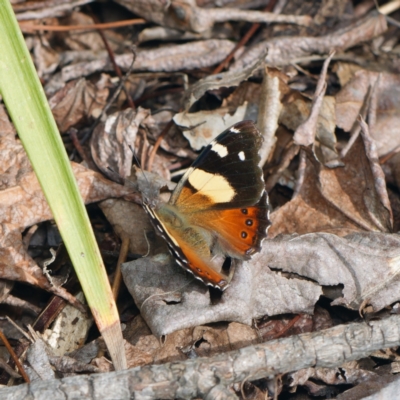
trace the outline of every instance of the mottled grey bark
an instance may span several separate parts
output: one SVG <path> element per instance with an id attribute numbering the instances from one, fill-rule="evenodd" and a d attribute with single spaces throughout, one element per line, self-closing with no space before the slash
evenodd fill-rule
<path id="1" fill-rule="evenodd" d="M 75 376 L 59 380 L 43 381 L 0 390 L 0 399 L 5 400 L 15 400 L 28 399 L 33 400 L 64 399 L 139 399 L 204 398 L 208 395 L 212 396 L 212 389 L 217 386 L 225 386 L 248 379 L 254 380 L 313 366 L 324 367 L 336 367 L 347 361 L 360 359 L 377 350 L 400 345 L 400 315 L 395 315 L 383 320 L 342 325 L 318 332 L 303 334 L 273 341 L 208 358 L 191 359 L 184 362 L 174 362 L 161 365 L 151 365 L 123 371 L 87 376 Z"/>

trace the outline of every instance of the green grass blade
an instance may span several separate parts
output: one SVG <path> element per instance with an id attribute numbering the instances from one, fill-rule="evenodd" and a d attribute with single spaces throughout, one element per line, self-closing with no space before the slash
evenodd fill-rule
<path id="1" fill-rule="evenodd" d="M 106 343 L 116 369 L 127 368 L 118 313 L 96 241 L 64 147 L 46 98 L 13 11 L 8 0 L 0 0 L 0 92 L 46 197 L 67 249 L 98 327 Z"/>

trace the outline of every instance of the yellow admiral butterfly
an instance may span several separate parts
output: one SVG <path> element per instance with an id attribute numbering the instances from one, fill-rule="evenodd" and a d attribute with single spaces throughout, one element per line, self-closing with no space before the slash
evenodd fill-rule
<path id="1" fill-rule="evenodd" d="M 189 271 L 198 279 L 209 285 L 223 290 L 229 285 L 229 276 L 221 271 L 222 264 L 217 255 L 244 260 L 248 259 L 256 252 L 261 251 L 261 243 L 266 236 L 270 222 L 268 218 L 269 213 L 268 198 L 265 188 L 262 170 L 258 165 L 260 158 L 258 154 L 262 141 L 262 137 L 252 121 L 242 121 L 223 132 L 205 148 L 184 175 L 174 190 L 168 203 L 152 207 L 147 200 L 143 200 L 143 206 L 156 229 L 166 241 L 171 252 L 180 266 Z"/>

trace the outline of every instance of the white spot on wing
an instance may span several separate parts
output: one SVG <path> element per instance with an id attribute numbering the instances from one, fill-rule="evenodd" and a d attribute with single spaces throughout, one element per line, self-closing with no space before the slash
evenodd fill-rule
<path id="1" fill-rule="evenodd" d="M 230 184 L 223 176 L 216 174 L 212 174 L 200 169 L 196 169 L 189 175 L 188 180 L 193 187 L 198 190 L 199 194 L 210 198 L 213 202 L 218 203 L 222 203 L 231 201 L 235 196 L 236 193 L 234 189 Z"/>
<path id="2" fill-rule="evenodd" d="M 228 151 L 227 147 L 222 145 L 218 143 L 216 143 L 212 145 L 211 150 L 218 154 L 221 158 L 223 158 L 228 155 Z"/>
<path id="3" fill-rule="evenodd" d="M 230 130 L 231 132 L 236 133 L 240 133 L 240 130 L 237 129 L 233 127 L 231 127 Z"/>
<path id="4" fill-rule="evenodd" d="M 242 151 L 241 150 L 238 154 L 240 160 L 243 161 L 245 160 L 245 153 Z"/>

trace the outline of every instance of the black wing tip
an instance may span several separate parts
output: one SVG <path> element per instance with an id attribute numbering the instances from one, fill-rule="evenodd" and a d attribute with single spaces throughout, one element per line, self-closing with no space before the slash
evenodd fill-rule
<path id="1" fill-rule="evenodd" d="M 226 130 L 230 131 L 235 132 L 235 130 L 238 130 L 242 132 L 247 131 L 251 131 L 255 133 L 260 134 L 260 133 L 254 121 L 250 120 L 244 120 L 234 124 L 229 128 Z"/>

